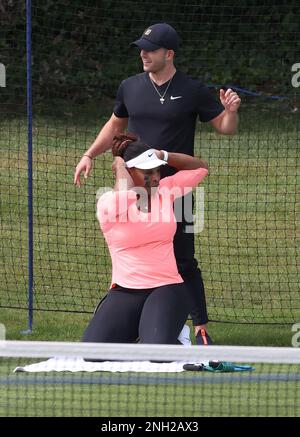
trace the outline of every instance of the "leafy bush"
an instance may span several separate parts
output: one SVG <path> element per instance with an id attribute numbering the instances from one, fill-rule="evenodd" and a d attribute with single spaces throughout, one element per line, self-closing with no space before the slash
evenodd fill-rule
<path id="1" fill-rule="evenodd" d="M 275 6 L 270 0 L 258 1 L 239 1 L 234 9 L 232 0 L 225 0 L 218 5 L 206 0 L 199 3 L 178 0 L 159 2 L 104 0 L 100 1 L 64 0 L 32 0 L 32 73 L 34 103 L 44 103 L 53 99 L 60 99 L 79 104 L 106 96 L 113 97 L 122 78 L 142 70 L 136 49 L 129 49 L 128 44 L 139 36 L 146 26 L 161 21 L 167 21 L 177 29 L 183 41 L 176 63 L 178 67 L 192 76 L 201 78 L 206 83 L 224 84 L 229 83 L 268 93 L 291 93 L 291 66 L 297 62 L 297 44 L 299 40 L 299 28 L 298 24 L 299 10 L 298 2 L 294 0 Z M 1 25 L 0 34 L 0 61 L 7 66 L 7 88 L 1 91 L 1 100 L 7 99 L 11 102 L 24 102 L 26 94 L 26 17 L 25 2 L 21 0 L 0 0 Z"/>

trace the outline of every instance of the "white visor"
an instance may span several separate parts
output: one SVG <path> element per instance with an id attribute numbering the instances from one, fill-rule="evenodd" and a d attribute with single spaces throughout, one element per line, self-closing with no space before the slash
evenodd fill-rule
<path id="1" fill-rule="evenodd" d="M 126 167 L 128 168 L 132 168 L 134 167 L 140 169 L 150 169 L 158 167 L 162 165 L 167 165 L 166 161 L 164 161 L 158 158 L 156 154 L 154 149 L 149 149 L 136 157 L 126 162 Z"/>

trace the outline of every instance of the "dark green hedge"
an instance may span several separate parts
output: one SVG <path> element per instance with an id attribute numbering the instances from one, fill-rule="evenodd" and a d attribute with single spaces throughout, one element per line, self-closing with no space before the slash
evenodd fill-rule
<path id="1" fill-rule="evenodd" d="M 223 84 L 229 83 L 267 93 L 291 94 L 296 91 L 291 86 L 291 65 L 300 61 L 299 46 L 299 27 L 300 9 L 298 0 L 274 3 L 268 0 L 256 1 L 178 1 L 128 1 L 104 0 L 100 1 L 58 0 L 32 0 L 32 27 L 33 85 L 35 102 L 45 102 L 49 99 L 64 99 L 71 102 L 81 103 L 104 96 L 114 96 L 119 82 L 125 77 L 142 69 L 136 49 L 129 49 L 128 44 L 139 36 L 146 26 L 155 22 L 166 21 L 176 27 L 183 41 L 177 60 L 177 66 L 192 76 L 199 77 L 206 83 Z M 25 99 L 26 63 L 26 43 L 25 0 L 0 0 L 1 27 L 0 32 L 0 61 L 7 66 L 7 88 L 1 91 L 1 100 L 18 101 Z"/>

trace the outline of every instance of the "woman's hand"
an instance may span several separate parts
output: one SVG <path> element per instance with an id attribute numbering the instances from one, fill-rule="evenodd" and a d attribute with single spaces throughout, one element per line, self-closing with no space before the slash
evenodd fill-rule
<path id="1" fill-rule="evenodd" d="M 163 160 L 164 156 L 163 152 L 160 150 L 156 150 L 155 148 L 155 152 L 158 158 L 162 160 Z"/>

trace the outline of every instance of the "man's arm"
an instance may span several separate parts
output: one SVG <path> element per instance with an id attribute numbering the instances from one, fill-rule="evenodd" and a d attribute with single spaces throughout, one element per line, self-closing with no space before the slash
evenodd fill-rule
<path id="1" fill-rule="evenodd" d="M 220 98 L 221 102 L 224 107 L 224 111 L 216 117 L 210 121 L 211 124 L 219 133 L 224 134 L 231 135 L 235 133 L 237 129 L 238 123 L 238 116 L 237 112 L 240 105 L 241 101 L 237 93 L 229 89 L 225 92 L 222 88 L 220 91 Z"/>
<path id="2" fill-rule="evenodd" d="M 76 168 L 74 178 L 74 184 L 80 186 L 80 176 L 83 171 L 84 173 L 84 177 L 87 178 L 92 170 L 92 159 L 99 155 L 103 153 L 111 147 L 113 138 L 117 133 L 124 131 L 126 127 L 128 122 L 128 118 L 118 118 L 113 113 L 111 117 L 108 121 L 103 127 L 95 140 L 89 148 L 85 153 L 79 162 Z"/>

